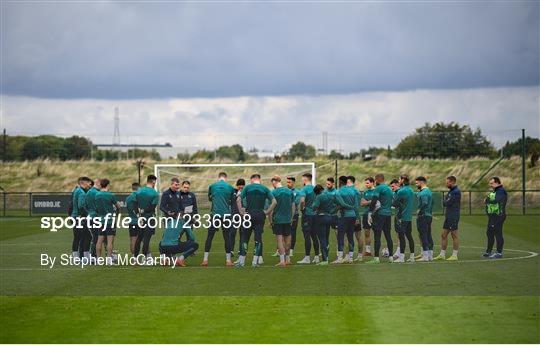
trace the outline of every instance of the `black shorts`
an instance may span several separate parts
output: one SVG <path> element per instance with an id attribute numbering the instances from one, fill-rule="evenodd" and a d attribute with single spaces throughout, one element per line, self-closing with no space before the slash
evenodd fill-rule
<path id="1" fill-rule="evenodd" d="M 113 225 L 106 225 L 104 229 L 99 230 L 98 236 L 115 236 L 116 234 L 116 230 Z"/>
<path id="2" fill-rule="evenodd" d="M 458 228 L 459 219 L 445 218 L 443 226 L 443 230 L 444 229 L 451 231 L 455 231 L 459 229 Z"/>
<path id="3" fill-rule="evenodd" d="M 410 221 L 396 220 L 395 225 L 395 231 L 399 234 L 405 234 L 408 232 L 412 232 L 412 221 Z"/>
<path id="4" fill-rule="evenodd" d="M 139 230 L 140 232 L 139 226 L 136 224 L 129 224 L 129 236 L 132 237 L 137 237 L 139 234 Z"/>
<path id="5" fill-rule="evenodd" d="M 368 213 L 366 213 L 362 215 L 362 228 L 365 230 L 369 230 L 373 227 L 369 224 L 368 219 Z"/>
<path id="6" fill-rule="evenodd" d="M 291 225 L 290 223 L 287 223 L 283 224 L 273 224 L 273 233 L 276 235 L 290 236 L 291 234 Z"/>

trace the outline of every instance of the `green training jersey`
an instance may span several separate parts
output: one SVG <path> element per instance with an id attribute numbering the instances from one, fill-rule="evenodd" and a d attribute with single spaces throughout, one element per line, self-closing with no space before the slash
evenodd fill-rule
<path id="1" fill-rule="evenodd" d="M 417 193 L 418 205 L 418 216 L 426 216 L 431 217 L 432 215 L 433 201 L 432 197 L 432 193 L 428 187 L 426 187 Z"/>
<path id="2" fill-rule="evenodd" d="M 112 217 L 116 212 L 115 206 L 117 202 L 117 198 L 112 192 L 108 191 L 99 191 L 95 197 L 95 202 L 97 211 L 97 215 L 104 223 L 106 215 L 109 215 L 107 222 L 108 225 L 112 225 L 113 223 Z"/>
<path id="3" fill-rule="evenodd" d="M 375 213 L 382 216 L 391 216 L 392 212 L 391 208 L 393 200 L 393 192 L 389 186 L 383 183 L 376 186 L 373 192 L 373 198 L 377 198 L 381 205 L 381 206 Z"/>
<path id="4" fill-rule="evenodd" d="M 72 193 L 72 209 L 71 216 L 73 217 L 82 216 L 81 210 L 79 208 L 79 197 L 84 196 L 85 192 L 80 186 L 77 186 Z"/>
<path id="5" fill-rule="evenodd" d="M 316 195 L 315 199 L 313 203 L 313 208 L 317 215 L 331 215 L 331 212 L 334 210 L 335 206 L 335 198 L 333 194 L 323 192 L 317 195 Z"/>
<path id="6" fill-rule="evenodd" d="M 259 183 L 252 183 L 244 187 L 241 194 L 241 198 L 245 201 L 245 207 L 247 212 L 262 211 L 264 210 L 267 202 L 271 202 L 273 198 L 272 194 L 269 188 Z"/>
<path id="7" fill-rule="evenodd" d="M 305 185 L 300 191 L 300 196 L 304 198 L 305 200 L 305 215 L 315 215 L 315 213 L 313 209 L 313 204 L 315 197 L 314 191 L 314 186 L 312 185 Z"/>
<path id="8" fill-rule="evenodd" d="M 132 192 L 126 199 L 125 201 L 128 214 L 130 218 L 130 224 L 137 224 L 137 215 L 138 211 L 137 207 L 136 192 Z"/>
<path id="9" fill-rule="evenodd" d="M 297 215 L 298 215 L 299 211 L 299 207 L 301 198 L 301 194 L 299 189 L 295 188 L 290 189 L 293 193 L 294 197 L 295 209 L 294 214 Z"/>
<path id="10" fill-rule="evenodd" d="M 333 208 L 331 211 L 331 215 L 337 215 L 338 211 L 338 206 L 335 200 L 335 196 L 337 192 L 337 191 L 335 188 L 329 189 L 328 188 L 323 191 L 326 193 L 330 193 L 333 197 Z"/>
<path id="11" fill-rule="evenodd" d="M 137 203 L 137 208 L 143 210 L 142 215 L 145 218 L 149 218 L 155 215 L 155 209 L 159 203 L 159 193 L 154 189 L 148 186 L 144 186 L 137 191 L 135 196 Z"/>
<path id="12" fill-rule="evenodd" d="M 340 208 L 340 213 L 341 217 L 355 217 L 356 219 L 357 213 L 357 197 L 355 191 L 355 189 L 349 186 L 342 186 L 335 194 L 335 201 Z"/>
<path id="13" fill-rule="evenodd" d="M 168 222 L 163 233 L 162 239 L 160 243 L 163 246 L 173 246 L 179 244 L 179 240 L 184 230 L 188 232 L 188 239 L 192 239 L 191 233 L 191 229 L 184 228 L 185 223 L 183 219 L 175 219 Z"/>
<path id="14" fill-rule="evenodd" d="M 365 200 L 369 201 L 372 199 L 374 191 L 374 188 L 370 189 L 366 189 L 362 194 L 361 198 L 365 199 Z M 368 213 L 369 211 L 369 205 L 365 205 L 367 206 L 361 206 L 361 208 L 360 210 L 362 214 Z"/>
<path id="15" fill-rule="evenodd" d="M 209 186 L 208 195 L 209 199 L 212 203 L 211 212 L 212 215 L 222 215 L 231 214 L 231 202 L 235 200 L 234 196 L 236 192 L 235 188 L 229 184 L 224 180 L 219 180 Z"/>
<path id="16" fill-rule="evenodd" d="M 286 187 L 279 187 L 271 191 L 273 197 L 276 199 L 277 204 L 273 211 L 273 223 L 278 224 L 287 224 L 291 223 L 293 214 L 292 207 L 295 201 L 295 197 L 293 191 Z"/>
<path id="17" fill-rule="evenodd" d="M 412 217 L 414 202 L 414 193 L 411 187 L 406 185 L 398 189 L 396 194 L 395 203 L 394 203 L 397 209 L 397 218 L 404 221 L 412 221 Z"/>
<path id="18" fill-rule="evenodd" d="M 95 217 L 97 216 L 97 212 L 95 202 L 95 197 L 99 191 L 96 187 L 92 187 L 86 194 L 85 201 L 85 207 L 89 216 L 91 217 Z"/>
<path id="19" fill-rule="evenodd" d="M 83 193 L 80 194 L 77 201 L 78 205 L 77 204 L 78 210 L 78 212 L 80 216 L 87 216 L 88 214 L 86 207 L 86 197 L 87 191 L 83 189 L 82 188 Z"/>

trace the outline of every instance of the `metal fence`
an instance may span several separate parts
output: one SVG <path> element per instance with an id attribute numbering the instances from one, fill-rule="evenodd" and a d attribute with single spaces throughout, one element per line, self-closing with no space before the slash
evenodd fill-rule
<path id="1" fill-rule="evenodd" d="M 67 192 L 46 193 L 44 192 L 2 192 L 0 195 L 0 217 L 18 217 L 53 215 L 67 215 L 68 206 L 71 193 Z M 525 204 L 523 204 L 523 192 L 520 190 L 508 190 L 507 214 L 512 215 L 540 215 L 540 190 L 529 190 L 525 191 Z M 484 191 L 462 191 L 461 212 L 464 215 L 485 215 L 484 200 L 487 193 Z M 434 202 L 433 211 L 434 215 L 440 215 L 444 214 L 444 208 L 442 205 L 442 201 L 448 191 L 433 191 L 433 198 Z M 206 190 L 195 192 L 200 212 L 207 212 L 210 208 L 210 203 L 208 199 Z M 121 204 L 124 208 L 124 201 L 129 193 L 116 193 Z"/>

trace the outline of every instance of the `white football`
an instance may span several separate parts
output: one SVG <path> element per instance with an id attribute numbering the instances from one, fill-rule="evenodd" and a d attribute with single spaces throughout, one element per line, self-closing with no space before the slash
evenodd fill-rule
<path id="1" fill-rule="evenodd" d="M 386 258 L 389 257 L 389 253 L 388 248 L 384 248 L 383 250 L 382 248 L 381 255 Z"/>

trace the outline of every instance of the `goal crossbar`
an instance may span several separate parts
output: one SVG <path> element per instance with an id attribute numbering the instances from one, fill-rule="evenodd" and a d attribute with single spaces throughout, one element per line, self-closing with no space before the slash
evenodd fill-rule
<path id="1" fill-rule="evenodd" d="M 313 181 L 317 180 L 316 179 L 316 171 L 314 162 L 306 162 L 300 163 L 297 162 L 293 163 L 226 163 L 220 164 L 216 163 L 202 164 L 190 164 L 182 163 L 154 164 L 154 175 L 160 178 L 160 169 L 165 168 L 189 168 L 222 167 L 277 167 L 296 166 L 300 166 L 309 167 L 313 176 Z M 158 184 L 156 184 L 156 191 L 158 188 Z M 167 171 L 170 175 L 173 172 Z"/>

